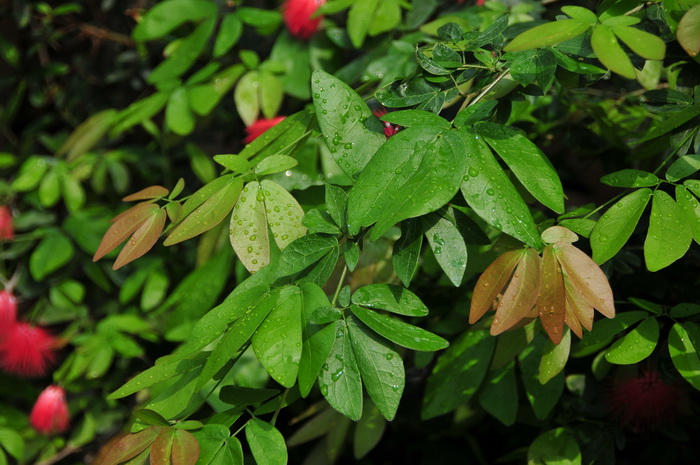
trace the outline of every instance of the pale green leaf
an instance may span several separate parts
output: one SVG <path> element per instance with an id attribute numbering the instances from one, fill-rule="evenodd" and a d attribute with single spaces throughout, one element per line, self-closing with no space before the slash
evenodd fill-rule
<path id="1" fill-rule="evenodd" d="M 603 25 L 599 25 L 593 29 L 591 37 L 591 45 L 597 57 L 601 63 L 611 70 L 629 79 L 636 79 L 635 69 L 626 53 L 619 44 L 610 27 Z"/>
<path id="2" fill-rule="evenodd" d="M 436 259 L 442 269 L 450 280 L 456 287 L 460 286 L 466 269 L 467 261 L 467 248 L 463 237 L 455 225 L 446 218 L 436 213 L 433 213 L 420 218 L 421 222 L 421 226 Z"/>
<path id="3" fill-rule="evenodd" d="M 651 317 L 644 320 L 627 334 L 613 344 L 605 354 L 606 360 L 611 363 L 622 365 L 636 364 L 650 356 L 656 347 L 659 336 L 659 324 L 657 318 Z"/>
<path id="4" fill-rule="evenodd" d="M 557 21 L 543 24 L 530 29 L 516 36 L 504 49 L 504 51 L 518 51 L 544 47 L 549 45 L 553 45 L 571 39 L 584 33 L 591 27 L 590 23 L 580 21 L 576 19 L 567 19 L 565 20 Z"/>
<path id="5" fill-rule="evenodd" d="M 644 245 L 644 255 L 647 268 L 651 271 L 657 271 L 668 266 L 680 258 L 684 256 L 689 247 L 692 240 L 692 233 L 683 211 L 673 198 L 664 191 L 656 190 L 653 195 L 649 229 Z"/>

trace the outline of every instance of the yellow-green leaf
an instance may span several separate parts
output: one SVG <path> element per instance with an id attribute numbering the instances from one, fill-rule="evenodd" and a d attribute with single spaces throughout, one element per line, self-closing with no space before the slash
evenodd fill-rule
<path id="1" fill-rule="evenodd" d="M 685 255 L 692 241 L 692 233 L 682 209 L 670 195 L 663 191 L 658 190 L 654 192 L 648 233 L 644 245 L 644 255 L 647 268 L 651 271 L 657 271 L 668 266 Z"/>
<path id="2" fill-rule="evenodd" d="M 610 27 L 603 25 L 599 25 L 593 29 L 591 37 L 591 45 L 597 57 L 601 63 L 613 71 L 629 79 L 635 79 L 636 75 L 635 70 L 629 58 L 618 42 Z"/>

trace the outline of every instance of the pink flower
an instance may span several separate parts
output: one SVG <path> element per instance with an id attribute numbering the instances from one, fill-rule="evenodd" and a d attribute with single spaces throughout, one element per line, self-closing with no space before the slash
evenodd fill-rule
<path id="1" fill-rule="evenodd" d="M 14 234 L 12 214 L 8 206 L 2 205 L 4 206 L 0 206 L 0 241 L 6 240 L 10 240 L 14 239 Z"/>
<path id="2" fill-rule="evenodd" d="M 310 38 L 316 31 L 320 22 L 323 17 L 321 16 L 312 19 L 312 16 L 320 6 L 324 4 L 326 0 L 286 0 L 282 8 L 284 20 L 291 35 L 297 38 L 306 40 Z"/>
<path id="3" fill-rule="evenodd" d="M 402 126 L 394 125 L 388 122 L 382 122 L 385 136 L 388 138 L 399 132 Z M 385 107 L 380 107 L 372 110 L 373 115 L 380 118 L 388 113 Z"/>
<path id="4" fill-rule="evenodd" d="M 0 339 L 4 338 L 12 329 L 16 323 L 17 307 L 16 299 L 14 295 L 6 290 L 0 290 Z"/>
<path id="5" fill-rule="evenodd" d="M 64 432 L 68 429 L 69 423 L 69 416 L 68 407 L 66 402 L 64 389 L 56 385 L 51 385 L 44 390 L 39 396 L 34 406 L 30 415 L 30 421 L 32 426 L 39 432 L 45 435 Z"/>
<path id="6" fill-rule="evenodd" d="M 654 430 L 665 424 L 672 423 L 678 414 L 682 397 L 682 392 L 680 388 L 664 381 L 657 370 L 653 369 L 643 370 L 638 376 L 619 381 L 611 388 L 608 398 L 612 415 L 617 420 L 624 426 L 636 431 L 643 431 Z"/>
<path id="7" fill-rule="evenodd" d="M 0 343 L 0 365 L 6 372 L 23 377 L 34 377 L 44 375 L 48 367 L 55 359 L 54 349 L 57 341 L 45 330 L 39 327 L 35 327 L 25 322 L 16 323 Z"/>
<path id="8" fill-rule="evenodd" d="M 281 122 L 286 117 L 282 116 L 278 116 L 271 119 L 260 118 L 256 121 L 246 128 L 247 136 L 244 140 L 245 143 L 250 143 L 269 129 Z"/>

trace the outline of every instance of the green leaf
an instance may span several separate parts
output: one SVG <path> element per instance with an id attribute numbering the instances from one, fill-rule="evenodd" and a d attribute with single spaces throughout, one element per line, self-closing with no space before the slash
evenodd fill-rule
<path id="1" fill-rule="evenodd" d="M 679 372 L 695 389 L 700 390 L 700 358 L 698 350 L 691 339 L 686 329 L 679 323 L 675 323 L 670 331 L 668 341 L 668 346 L 672 361 L 674 365 Z"/>
<path id="2" fill-rule="evenodd" d="M 217 6 L 206 0 L 168 0 L 157 4 L 146 13 L 134 29 L 133 34 L 133 38 L 137 41 L 146 41 L 156 39 L 164 36 L 186 22 L 191 21 L 197 21 L 216 14 L 217 10 Z"/>
<path id="3" fill-rule="evenodd" d="M 164 243 L 165 246 L 173 245 L 201 234 L 211 229 L 221 222 L 231 211 L 234 207 L 243 186 L 243 181 L 239 178 L 234 178 L 211 196 L 181 222 L 177 226 L 168 236 Z"/>
<path id="4" fill-rule="evenodd" d="M 430 112 L 419 110 L 402 110 L 400 111 L 390 112 L 381 117 L 380 120 L 405 127 L 420 126 L 434 126 L 443 129 L 450 129 L 451 125 L 448 121 L 438 115 Z"/>
<path id="5" fill-rule="evenodd" d="M 364 121 L 372 116 L 369 108 L 362 98 L 346 84 L 333 76 L 321 70 L 316 70 L 312 76 L 312 89 L 314 105 L 319 125 L 327 145 L 334 159 L 342 170 L 352 179 L 356 179 L 377 150 L 382 145 L 386 139 L 383 134 L 371 131 L 365 127 Z"/>
<path id="6" fill-rule="evenodd" d="M 551 163 L 537 146 L 520 133 L 510 128 L 490 122 L 480 122 L 475 125 L 476 132 L 482 136 L 511 169 L 527 190 L 538 200 L 543 204 L 558 213 L 564 213 L 564 197 L 561 182 Z"/>
<path id="7" fill-rule="evenodd" d="M 664 60 L 666 46 L 663 40 L 654 35 L 639 29 L 621 25 L 612 27 L 613 33 L 629 47 L 635 53 L 648 60 Z"/>
<path id="8" fill-rule="evenodd" d="M 246 438 L 256 462 L 260 465 L 286 465 L 288 460 L 287 455 L 287 451 L 284 438 L 280 432 L 272 425 L 257 418 L 252 418 L 246 425 L 245 430 Z"/>
<path id="9" fill-rule="evenodd" d="M 325 184 L 325 201 L 328 212 L 335 223 L 338 227 L 344 230 L 347 226 L 347 193 L 342 188 L 329 184 Z"/>
<path id="10" fill-rule="evenodd" d="M 659 178 L 655 175 L 646 171 L 631 169 L 624 169 L 604 176 L 599 180 L 603 183 L 610 186 L 631 188 L 656 186 L 660 182 Z"/>
<path id="11" fill-rule="evenodd" d="M 676 129 L 688 121 L 697 117 L 700 110 L 700 103 L 696 103 L 696 104 L 688 106 L 672 113 L 665 119 L 655 123 L 651 128 L 647 130 L 646 135 L 636 142 L 639 144 L 654 139 Z"/>
<path id="12" fill-rule="evenodd" d="M 301 323 L 302 299 L 300 289 L 294 285 L 282 288 L 278 302 L 269 315 L 255 333 L 252 339 L 252 346 L 258 359 L 268 372 L 272 378 L 287 388 L 291 388 L 296 381 L 302 349 L 302 328 Z"/>
<path id="13" fill-rule="evenodd" d="M 258 90 L 260 102 L 260 109 L 265 118 L 272 118 L 276 116 L 281 106 L 284 95 L 283 83 L 272 73 L 265 71 L 260 71 L 258 82 Z"/>
<path id="14" fill-rule="evenodd" d="M 187 89 L 184 87 L 179 87 L 171 94 L 166 107 L 165 115 L 165 119 L 167 126 L 173 133 L 184 136 L 189 134 L 193 131 L 195 124 L 194 117 L 191 112 Z"/>
<path id="15" fill-rule="evenodd" d="M 681 303 L 671 308 L 670 313 L 671 317 L 676 318 L 684 318 L 695 315 L 700 314 L 700 305 L 696 304 L 688 303 Z"/>
<path id="16" fill-rule="evenodd" d="M 571 331 L 567 329 L 565 331 L 560 344 L 554 344 L 549 338 L 545 341 L 542 356 L 539 367 L 539 380 L 541 384 L 545 384 L 562 372 L 568 360 L 571 344 Z"/>
<path id="17" fill-rule="evenodd" d="M 598 19 L 594 12 L 586 8 L 575 6 L 568 5 L 561 8 L 561 11 L 572 18 L 577 20 L 583 22 L 590 24 L 591 26 L 596 24 Z"/>
<path id="18" fill-rule="evenodd" d="M 558 429 L 548 431 L 540 435 L 533 441 L 528 450 L 528 460 L 527 465 L 551 464 L 564 465 L 582 465 L 582 459 L 581 452 L 575 437 L 564 428 L 556 428 Z"/>
<path id="19" fill-rule="evenodd" d="M 237 43 L 242 33 L 243 25 L 236 13 L 230 13 L 225 15 L 221 21 L 218 33 L 213 48 L 213 56 L 216 58 L 226 55 L 231 48 Z"/>
<path id="20" fill-rule="evenodd" d="M 648 316 L 648 313 L 644 311 L 631 311 L 617 314 L 614 319 L 599 320 L 595 324 L 592 331 L 584 337 L 584 339 L 575 346 L 572 351 L 572 357 L 584 357 L 595 353 L 609 344 L 613 339 L 615 335 Z"/>
<path id="21" fill-rule="evenodd" d="M 22 165 L 17 176 L 10 185 L 12 189 L 19 192 L 25 192 L 33 190 L 38 186 L 45 174 L 49 168 L 49 165 L 44 158 L 36 156 L 30 156 Z"/>
<path id="22" fill-rule="evenodd" d="M 470 207 L 491 226 L 510 235 L 531 246 L 536 247 L 541 244 L 540 237 L 529 209 L 492 154 L 485 142 L 476 134 L 468 129 L 463 128 L 460 132 L 466 142 L 468 158 L 468 178 L 461 184 L 461 191 Z"/>
<path id="23" fill-rule="evenodd" d="M 687 155 L 679 158 L 670 165 L 666 173 L 666 179 L 672 182 L 675 182 L 686 177 L 691 175 L 699 170 L 700 170 L 700 155 Z"/>
<path id="24" fill-rule="evenodd" d="M 377 308 L 401 315 L 421 317 L 428 314 L 428 309 L 418 297 L 410 291 L 400 286 L 389 284 L 371 284 L 357 289 L 353 295 L 351 300 L 354 304 L 370 308 Z"/>
<path id="25" fill-rule="evenodd" d="M 464 239 L 455 225 L 446 218 L 436 213 L 433 213 L 420 218 L 421 227 L 430 245 L 437 262 L 450 280 L 456 287 L 460 286 L 463 279 L 467 263 L 467 249 Z"/>
<path id="26" fill-rule="evenodd" d="M 316 310 L 324 305 L 330 305 L 324 292 L 314 284 L 306 282 L 301 284 L 303 300 L 303 307 L 302 314 L 304 323 L 302 327 L 302 351 L 300 359 L 298 376 L 300 392 L 303 398 L 308 395 L 321 370 L 322 366 L 328 357 L 335 340 L 336 330 L 335 325 L 331 324 L 321 328 L 315 325 L 307 324 Z"/>
<path id="27" fill-rule="evenodd" d="M 320 234 L 309 234 L 298 239 L 293 242 L 282 252 L 276 266 L 275 273 L 276 277 L 285 277 L 299 272 L 309 267 L 338 247 L 337 237 Z"/>
<path id="28" fill-rule="evenodd" d="M 554 75 L 557 65 L 556 55 L 549 49 L 542 49 L 540 50 L 531 50 L 519 52 L 511 52 L 506 56 L 512 60 L 510 68 L 510 73 L 512 78 L 524 86 L 536 82 L 539 87 L 546 92 L 550 87 L 554 79 Z"/>
<path id="29" fill-rule="evenodd" d="M 248 406 L 261 403 L 279 394 L 281 392 L 276 389 L 267 389 L 263 388 L 259 389 L 247 387 L 228 385 L 230 386 L 223 386 L 219 394 L 219 398 L 224 402 L 239 407 Z"/>
<path id="30" fill-rule="evenodd" d="M 618 42 L 610 27 L 603 25 L 599 25 L 593 29 L 591 37 L 591 45 L 597 57 L 601 63 L 611 70 L 629 79 L 635 79 L 636 75 L 635 70 L 629 58 Z"/>
<path id="31" fill-rule="evenodd" d="M 611 206 L 607 211 L 596 223 L 591 233 L 590 238 L 594 261 L 600 265 L 616 255 L 628 240 L 634 231 L 652 195 L 652 191 L 646 187 L 630 193 Z"/>
<path id="32" fill-rule="evenodd" d="M 388 346 L 353 317 L 349 317 L 346 322 L 352 346 L 365 387 L 370 397 L 386 419 L 390 421 L 394 418 L 403 392 L 405 381 L 405 375 L 403 361 L 398 353 Z"/>
<path id="33" fill-rule="evenodd" d="M 234 94 L 234 99 L 237 111 L 246 126 L 250 126 L 258 119 L 260 108 L 260 100 L 258 88 L 260 87 L 259 74 L 257 71 L 250 71 L 243 76 L 238 82 Z"/>
<path id="34" fill-rule="evenodd" d="M 590 23 L 580 21 L 576 19 L 567 19 L 543 24 L 532 28 L 516 36 L 504 49 L 504 51 L 518 51 L 544 47 L 549 45 L 553 45 L 571 39 L 584 33 L 591 27 Z"/>
<path id="35" fill-rule="evenodd" d="M 700 52 L 700 5 L 695 5 L 685 13 L 678 24 L 676 34 L 678 42 L 691 57 L 697 57 Z"/>
<path id="36" fill-rule="evenodd" d="M 430 332 L 415 326 L 408 324 L 386 315 L 354 305 L 351 305 L 351 310 L 364 324 L 382 336 L 401 346 L 418 351 L 437 351 L 448 347 L 449 343 L 444 339 Z"/>
<path id="37" fill-rule="evenodd" d="M 386 427 L 386 421 L 383 417 L 379 409 L 368 399 L 364 405 L 362 417 L 356 425 L 353 437 L 353 454 L 356 460 L 361 459 L 379 444 Z"/>
<path id="38" fill-rule="evenodd" d="M 316 233 L 323 233 L 336 235 L 340 233 L 340 229 L 336 226 L 328 213 L 317 209 L 311 209 L 306 213 L 302 219 L 303 225 L 308 228 L 309 231 Z"/>
<path id="39" fill-rule="evenodd" d="M 498 100 L 483 100 L 470 105 L 458 113 L 454 120 L 454 127 L 461 128 L 466 126 L 470 126 L 480 121 L 488 119 L 498 103 Z"/>
<path id="40" fill-rule="evenodd" d="M 267 10 L 258 8 L 246 7 L 239 7 L 236 11 L 243 22 L 254 27 L 261 28 L 268 28 L 273 29 L 277 27 L 282 19 L 281 11 Z"/>
<path id="41" fill-rule="evenodd" d="M 700 243 L 700 203 L 684 186 L 678 185 L 676 187 L 676 200 L 684 214 L 687 222 L 689 224 L 693 237 L 696 242 Z"/>
<path id="42" fill-rule="evenodd" d="M 416 59 L 419 65 L 426 71 L 431 74 L 438 76 L 450 75 L 452 71 L 440 65 L 431 59 L 426 56 L 420 48 L 416 44 Z"/>
<path id="43" fill-rule="evenodd" d="M 74 248 L 72 243 L 67 237 L 57 230 L 50 230 L 39 243 L 32 253 L 29 260 L 29 270 L 32 276 L 35 280 L 40 281 L 69 262 L 74 254 Z"/>
<path id="44" fill-rule="evenodd" d="M 191 34 L 182 40 L 177 48 L 166 60 L 161 62 L 151 73 L 148 77 L 148 82 L 152 84 L 166 80 L 170 80 L 178 77 L 187 71 L 195 62 L 203 51 L 214 30 L 216 23 L 215 18 L 209 17 L 199 24 Z"/>
<path id="45" fill-rule="evenodd" d="M 42 206 L 49 208 L 54 206 L 60 198 L 61 191 L 60 190 L 60 183 L 58 170 L 52 169 L 46 173 L 46 174 L 41 180 L 38 191 L 38 197 Z"/>
<path id="46" fill-rule="evenodd" d="M 353 5 L 348 14 L 347 25 L 347 31 L 353 46 L 358 49 L 362 47 L 369 28 L 377 11 L 379 4 L 382 0 L 357 0 Z"/>
<path id="47" fill-rule="evenodd" d="M 401 236 L 394 244 L 392 255 L 392 265 L 394 270 L 404 286 L 408 287 L 418 267 L 421 252 L 423 233 L 418 219 L 410 219 L 401 222 Z"/>
<path id="48" fill-rule="evenodd" d="M 649 229 L 644 245 L 644 255 L 647 268 L 651 271 L 657 271 L 668 266 L 680 258 L 684 256 L 689 247 L 692 240 L 692 233 L 683 211 L 673 198 L 664 191 L 656 190 L 653 195 Z"/>
<path id="49" fill-rule="evenodd" d="M 362 384 L 359 369 L 351 343 L 348 327 L 344 320 L 339 320 L 334 324 L 335 330 L 335 340 L 326 362 L 322 368 L 319 383 L 321 393 L 333 408 L 356 422 L 361 417 L 363 400 L 362 393 Z"/>
<path id="50" fill-rule="evenodd" d="M 25 442 L 21 435 L 13 429 L 5 427 L 0 427 L 0 445 L 13 457 L 19 461 L 23 458 L 25 447 Z"/>
<path id="51" fill-rule="evenodd" d="M 118 113 L 113 108 L 96 113 L 76 128 L 66 140 L 56 153 L 56 157 L 67 153 L 67 160 L 70 162 L 92 149 L 104 136 L 115 121 Z"/>
<path id="52" fill-rule="evenodd" d="M 467 330 L 449 349 L 439 357 L 428 380 L 421 413 L 421 418 L 425 420 L 450 412 L 462 404 L 467 403 L 480 386 L 488 370 L 489 364 L 496 340 L 489 335 L 487 330 Z"/>
<path id="53" fill-rule="evenodd" d="M 260 176 L 277 173 L 288 170 L 298 165 L 297 159 L 284 155 L 272 155 L 261 160 L 255 168 L 255 173 Z"/>
<path id="54" fill-rule="evenodd" d="M 605 354 L 605 357 L 608 362 L 620 365 L 625 365 L 636 364 L 650 356 L 656 347 L 659 336 L 659 324 L 657 318 L 651 317 L 644 320 L 627 334 L 612 345 Z"/>
<path id="55" fill-rule="evenodd" d="M 464 172 L 466 152 L 462 139 L 453 131 L 446 131 L 433 127 L 413 127 L 404 130 L 391 137 L 377 152 L 367 165 L 349 195 L 348 206 L 348 227 L 351 234 L 357 234 L 361 227 L 376 223 L 370 235 L 370 240 L 376 240 L 397 222 L 437 210 L 453 198 L 459 188 Z M 377 186 L 382 186 L 382 190 L 377 190 Z"/>
<path id="56" fill-rule="evenodd" d="M 480 405 L 489 413 L 506 426 L 512 426 L 515 422 L 518 410 L 518 392 L 514 366 L 514 362 L 512 362 L 499 370 L 492 370 L 487 377 L 482 386 L 479 392 L 478 400 Z"/>
<path id="57" fill-rule="evenodd" d="M 518 356 L 524 385 L 528 400 L 534 411 L 536 418 L 542 420 L 548 416 L 558 401 L 563 391 L 565 382 L 563 373 L 560 373 L 550 380 L 545 384 L 541 384 L 539 374 L 540 354 L 546 339 L 540 335 Z"/>

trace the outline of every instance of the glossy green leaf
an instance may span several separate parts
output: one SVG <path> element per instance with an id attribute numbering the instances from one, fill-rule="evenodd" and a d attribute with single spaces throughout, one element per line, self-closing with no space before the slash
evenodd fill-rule
<path id="1" fill-rule="evenodd" d="M 695 389 L 700 390 L 700 353 L 689 336 L 687 330 L 679 323 L 675 323 L 670 331 L 668 341 L 668 347 L 671 358 L 674 365 L 679 372 Z"/>
<path id="2" fill-rule="evenodd" d="M 511 52 L 506 56 L 512 60 L 510 67 L 510 76 L 516 81 L 524 86 L 535 83 L 543 90 L 547 92 L 554 80 L 554 75 L 557 65 L 557 60 L 555 54 L 549 49 L 541 49 L 539 50 L 529 50 L 518 52 Z"/>
<path id="3" fill-rule="evenodd" d="M 332 325 L 335 329 L 335 340 L 326 362 L 322 367 L 319 382 L 320 391 L 331 406 L 336 410 L 349 418 L 356 421 L 361 417 L 363 400 L 362 393 L 362 383 L 356 358 L 352 347 L 348 328 L 344 320 L 339 320 Z"/>
<path id="4" fill-rule="evenodd" d="M 176 226 L 168 236 L 164 242 L 165 246 L 173 245 L 201 234 L 211 229 L 221 222 L 231 211 L 239 197 L 243 186 L 243 181 L 239 178 L 235 178 L 221 188 Z"/>
<path id="5" fill-rule="evenodd" d="M 459 130 L 467 145 L 467 153 L 468 175 L 461 184 L 461 191 L 470 207 L 491 226 L 510 235 L 527 244 L 536 247 L 541 243 L 540 237 L 531 214 L 527 206 L 492 154 L 485 142 L 475 133 L 467 129 Z"/>
<path id="6" fill-rule="evenodd" d="M 652 191 L 646 187 L 630 193 L 611 206 L 596 223 L 591 233 L 590 238 L 594 261 L 600 265 L 616 255 L 628 240 L 634 231 L 652 195 Z"/>
<path id="7" fill-rule="evenodd" d="M 476 392 L 480 386 L 489 368 L 489 363 L 495 344 L 495 338 L 491 337 L 487 331 L 470 329 L 457 339 L 438 359 L 428 380 L 421 413 L 421 419 L 429 419 L 449 412 L 468 401 Z"/>
<path id="8" fill-rule="evenodd" d="M 647 130 L 645 136 L 636 142 L 639 144 L 651 140 L 666 134 L 676 129 L 691 119 L 696 118 L 700 110 L 700 103 L 696 103 L 696 104 L 685 107 L 680 110 L 671 113 L 668 117 L 653 124 L 651 128 Z"/>
<path id="9" fill-rule="evenodd" d="M 362 47 L 370 26 L 374 17 L 377 12 L 379 5 L 383 0 L 360 0 L 353 3 L 348 15 L 347 24 L 348 35 L 354 47 L 358 48 Z"/>
<path id="10" fill-rule="evenodd" d="M 480 121 L 488 119 L 498 102 L 497 100 L 483 100 L 473 104 L 469 105 L 458 113 L 454 120 L 454 127 L 461 128 L 466 126 L 470 126 Z"/>
<path id="11" fill-rule="evenodd" d="M 293 242 L 282 252 L 276 266 L 275 273 L 277 277 L 282 277 L 291 275 L 299 272 L 309 267 L 332 251 L 338 247 L 337 237 L 333 236 L 314 234 L 310 234 L 301 237 Z"/>
<path id="12" fill-rule="evenodd" d="M 390 112 L 381 117 L 381 120 L 405 127 L 420 126 L 434 126 L 444 129 L 448 129 L 452 126 L 447 120 L 433 113 L 420 110 L 402 110 L 400 111 Z"/>
<path id="13" fill-rule="evenodd" d="M 312 81 L 312 88 L 314 105 L 319 125 L 327 145 L 334 159 L 340 168 L 352 179 L 356 179 L 365 166 L 386 139 L 384 135 L 378 132 L 374 132 L 365 127 L 364 123 L 366 119 L 371 117 L 371 111 L 362 98 L 346 84 L 333 76 L 321 70 L 313 72 Z"/>
<path id="14" fill-rule="evenodd" d="M 518 393 L 516 376 L 513 361 L 499 370 L 492 370 L 488 375 L 479 392 L 478 399 L 480 405 L 489 413 L 506 426 L 512 426 L 515 422 L 518 410 Z"/>
<path id="15" fill-rule="evenodd" d="M 245 431 L 245 435 L 256 463 L 260 465 L 285 465 L 288 463 L 287 450 L 284 438 L 276 428 L 270 424 L 257 418 L 253 418 L 246 424 Z"/>
<path id="16" fill-rule="evenodd" d="M 385 418 L 390 421 L 394 418 L 404 389 L 405 377 L 403 362 L 400 355 L 353 317 L 349 317 L 346 321 L 352 346 L 361 375 L 362 380 L 370 397 Z"/>
<path id="17" fill-rule="evenodd" d="M 684 256 L 689 247 L 692 240 L 692 233 L 682 209 L 670 195 L 660 190 L 656 190 L 653 195 L 649 229 L 644 245 L 644 255 L 647 268 L 651 271 L 657 271 L 668 266 L 680 258 Z"/>
<path id="18" fill-rule="evenodd" d="M 556 344 L 549 339 L 545 340 L 542 356 L 539 367 L 539 380 L 541 384 L 545 384 L 562 372 L 569 358 L 571 343 L 571 331 L 566 329 L 560 343 Z"/>
<path id="19" fill-rule="evenodd" d="M 436 213 L 433 213 L 420 218 L 421 227 L 437 261 L 440 266 L 450 280 L 456 287 L 460 286 L 466 269 L 467 261 L 467 249 L 464 239 L 455 225 L 447 219 Z"/>
<path id="20" fill-rule="evenodd" d="M 134 39 L 138 41 L 146 41 L 156 39 L 164 36 L 179 26 L 189 21 L 197 21 L 212 15 L 216 14 L 217 9 L 215 5 L 205 0 L 170 0 L 158 3 L 145 14 L 134 30 L 133 35 Z"/>
<path id="21" fill-rule="evenodd" d="M 419 351 L 437 351 L 448 347 L 449 343 L 444 339 L 430 332 L 418 327 L 408 324 L 384 314 L 383 314 L 354 305 L 350 307 L 352 312 L 366 325 L 380 335 L 403 347 Z"/>
<path id="22" fill-rule="evenodd" d="M 676 200 L 684 214 L 687 222 L 691 230 L 693 238 L 696 242 L 700 243 L 700 203 L 697 198 L 690 193 L 684 186 L 678 185 L 676 187 Z"/>
<path id="23" fill-rule="evenodd" d="M 679 22 L 676 34 L 678 42 L 691 57 L 697 57 L 700 52 L 700 5 L 696 4 L 686 12 Z"/>
<path id="24" fill-rule="evenodd" d="M 595 25 L 598 19 L 594 12 L 586 8 L 575 6 L 568 5 L 562 7 L 561 11 L 572 18 L 582 22 L 587 23 L 591 25 Z"/>
<path id="25" fill-rule="evenodd" d="M 214 30 L 216 23 L 215 18 L 209 17 L 200 23 L 191 34 L 182 40 L 176 50 L 165 60 L 160 63 L 151 73 L 148 77 L 148 82 L 153 84 L 158 82 L 175 78 L 183 74 L 192 66 L 203 51 Z"/>
<path id="26" fill-rule="evenodd" d="M 692 154 L 694 155 L 686 155 L 678 158 L 669 166 L 665 176 L 668 181 L 675 182 L 691 175 L 699 170 L 700 170 L 700 155 Z"/>
<path id="27" fill-rule="evenodd" d="M 306 327 L 304 333 L 302 344 L 302 353 L 299 364 L 299 389 L 303 397 L 307 396 L 320 373 L 321 369 L 327 358 L 334 343 L 336 332 L 335 324 L 331 324 L 316 330 Z M 305 286 L 310 283 L 304 283 Z"/>
<path id="28" fill-rule="evenodd" d="M 337 226 L 342 229 L 345 229 L 347 225 L 347 193 L 342 188 L 329 184 L 325 184 L 325 197 L 326 207 L 331 217 Z"/>
<path id="29" fill-rule="evenodd" d="M 35 280 L 40 281 L 69 262 L 74 254 L 74 247 L 72 242 L 62 233 L 57 230 L 51 230 L 42 239 L 34 250 L 33 250 L 29 259 L 29 270 L 32 276 Z"/>
<path id="30" fill-rule="evenodd" d="M 623 331 L 634 324 L 648 317 L 648 313 L 644 311 L 632 311 L 617 314 L 614 319 L 599 320 L 595 324 L 592 331 L 583 338 L 581 342 L 574 346 L 571 353 L 572 357 L 584 357 L 595 353 L 612 342 L 615 335 Z"/>
<path id="31" fill-rule="evenodd" d="M 265 401 L 279 394 L 280 391 L 276 389 L 258 389 L 254 388 L 228 385 L 230 386 L 223 386 L 219 394 L 220 399 L 224 402 L 238 407 L 254 405 Z"/>
<path id="32" fill-rule="evenodd" d="M 576 19 L 565 19 L 536 26 L 516 36 L 504 49 L 504 51 L 518 51 L 544 47 L 549 45 L 553 45 L 571 39 L 584 33 L 592 26 L 589 23 L 580 21 Z"/>
<path id="33" fill-rule="evenodd" d="M 626 365 L 638 363 L 648 357 L 655 350 L 659 336 L 659 324 L 656 318 L 651 317 L 644 320 L 627 334 L 613 344 L 604 356 L 608 362 L 620 365 Z"/>
<path id="34" fill-rule="evenodd" d="M 564 428 L 556 428 L 558 429 L 548 431 L 538 436 L 528 448 L 528 458 L 527 465 L 551 464 L 564 465 L 582 465 L 582 459 L 581 451 L 575 437 Z"/>
<path id="35" fill-rule="evenodd" d="M 409 286 L 418 267 L 420 258 L 423 237 L 423 233 L 418 219 L 410 219 L 401 222 L 401 237 L 395 242 L 392 254 L 392 265 L 394 270 L 405 287 Z"/>
<path id="36" fill-rule="evenodd" d="M 613 33 L 635 53 L 648 60 L 663 60 L 665 55 L 666 46 L 663 40 L 656 36 L 640 29 L 620 25 L 612 28 Z"/>
<path id="37" fill-rule="evenodd" d="M 25 442 L 22 436 L 18 432 L 11 428 L 5 427 L 0 427 L 0 444 L 4 450 L 5 450 L 13 457 L 18 460 L 21 460 L 24 455 L 25 446 Z"/>
<path id="38" fill-rule="evenodd" d="M 394 313 L 407 316 L 414 316 L 418 317 L 427 315 L 429 311 L 420 298 L 404 287 L 391 284 L 371 284 L 357 289 L 353 294 L 351 300 L 354 304 L 370 308 L 382 309 Z"/>
<path id="39" fill-rule="evenodd" d="M 539 375 L 540 355 L 545 341 L 545 337 L 537 337 L 519 356 L 520 368 L 523 381 L 528 400 L 534 411 L 536 418 L 542 420 L 548 416 L 558 402 L 561 395 L 564 389 L 564 374 L 560 373 L 550 380 L 545 384 L 541 384 Z"/>
<path id="40" fill-rule="evenodd" d="M 596 56 L 601 62 L 604 65 L 611 70 L 629 79 L 635 79 L 636 75 L 635 70 L 629 58 L 618 42 L 610 27 L 603 25 L 599 25 L 593 29 L 591 37 L 591 44 Z"/>
<path id="41" fill-rule="evenodd" d="M 348 227 L 351 234 L 356 234 L 362 226 L 368 226 L 376 222 L 370 234 L 370 240 L 376 240 L 397 222 L 437 210 L 453 198 L 459 188 L 464 172 L 466 153 L 462 139 L 453 131 L 446 131 L 433 127 L 414 127 L 405 129 L 391 137 L 377 152 L 367 165 L 349 195 L 348 206 Z M 383 186 L 382 190 L 377 191 L 376 186 Z"/>
<path id="42" fill-rule="evenodd" d="M 519 132 L 504 126 L 487 122 L 480 122 L 475 125 L 476 132 L 483 137 L 499 156 L 503 159 L 523 185 L 536 199 L 546 206 L 559 213 L 564 213 L 564 197 L 561 182 L 551 163 L 537 146 Z"/>
<path id="43" fill-rule="evenodd" d="M 261 160 L 255 168 L 255 173 L 259 176 L 277 173 L 290 169 L 298 165 L 297 159 L 284 155 L 272 155 Z"/>
<path id="44" fill-rule="evenodd" d="M 295 286 L 282 288 L 278 303 L 255 333 L 252 339 L 252 346 L 258 359 L 268 372 L 272 378 L 287 388 L 291 388 L 296 381 L 302 349 L 302 329 L 301 322 L 302 300 L 301 291 Z"/>
<path id="45" fill-rule="evenodd" d="M 645 171 L 634 169 L 625 169 L 608 174 L 602 177 L 600 181 L 604 184 L 616 187 L 625 187 L 629 188 L 644 187 L 649 187 L 656 186 L 660 181 L 656 175 Z"/>
<path id="46" fill-rule="evenodd" d="M 336 235 L 340 233 L 340 229 L 336 226 L 328 213 L 317 209 L 311 209 L 302 217 L 302 224 L 310 231 L 316 233 L 323 233 Z"/>

